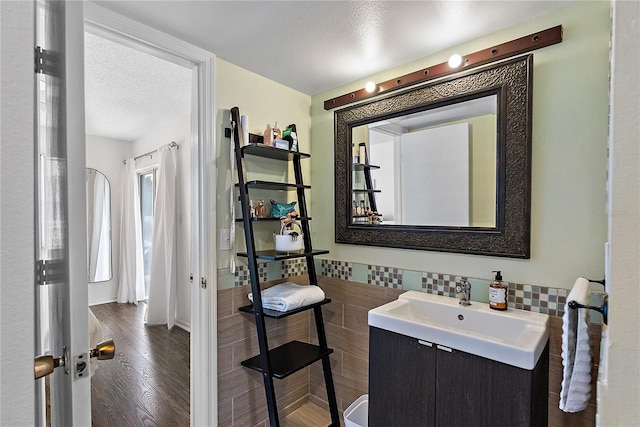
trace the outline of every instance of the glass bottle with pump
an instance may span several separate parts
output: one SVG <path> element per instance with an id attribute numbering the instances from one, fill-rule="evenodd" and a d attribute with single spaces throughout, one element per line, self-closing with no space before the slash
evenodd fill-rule
<path id="1" fill-rule="evenodd" d="M 490 283 L 489 288 L 489 304 L 490 308 L 497 310 L 507 310 L 508 294 L 508 285 L 502 281 L 501 271 L 492 271 L 496 273 L 494 281 Z"/>

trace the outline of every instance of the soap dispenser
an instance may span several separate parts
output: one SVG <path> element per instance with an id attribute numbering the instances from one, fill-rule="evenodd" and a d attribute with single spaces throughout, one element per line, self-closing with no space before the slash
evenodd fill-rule
<path id="1" fill-rule="evenodd" d="M 508 285 L 502 281 L 501 271 L 492 271 L 496 273 L 494 281 L 490 283 L 489 288 L 489 304 L 490 308 L 497 310 L 507 310 L 508 292 Z"/>

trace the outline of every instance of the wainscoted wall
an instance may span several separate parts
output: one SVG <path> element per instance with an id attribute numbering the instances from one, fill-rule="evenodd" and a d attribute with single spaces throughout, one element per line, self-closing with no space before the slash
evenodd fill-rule
<path id="1" fill-rule="evenodd" d="M 330 260 L 317 260 L 318 283 L 332 301 L 323 308 L 328 345 L 334 349 L 331 360 L 338 407 L 342 411 L 368 390 L 368 354 L 369 350 L 367 312 L 371 309 L 396 299 L 402 293 L 410 289 L 455 297 L 455 282 L 464 277 L 451 274 L 409 271 L 388 267 L 348 263 Z M 238 313 L 238 307 L 249 303 L 246 296 L 249 291 L 247 266 L 239 266 L 234 277 L 234 288 L 219 290 L 219 359 L 220 425 L 259 425 L 268 418 L 261 375 L 240 366 L 240 361 L 258 353 L 255 325 L 250 315 Z M 509 301 L 512 307 L 550 314 L 549 425 L 580 426 L 595 425 L 596 403 L 596 382 L 600 349 L 600 316 L 594 315 L 589 329 L 594 363 L 592 374 L 592 394 L 589 408 L 576 414 L 566 414 L 558 409 L 562 375 L 561 344 L 562 318 L 568 290 L 534 285 L 509 283 Z M 284 381 L 276 381 L 278 403 L 285 415 L 309 400 L 324 408 L 328 408 L 321 364 L 315 364 Z M 309 312 L 279 320 L 268 319 L 270 346 L 276 346 L 293 339 L 317 343 L 314 320 Z M 307 284 L 306 266 L 298 262 L 281 262 L 261 266 L 261 276 L 266 281 L 264 288 L 287 279 L 298 283 Z M 472 301 L 482 301 L 482 294 L 486 295 L 489 280 L 466 278 L 473 282 L 478 298 L 472 292 Z"/>
<path id="2" fill-rule="evenodd" d="M 259 353 L 255 324 L 252 315 L 238 312 L 238 308 L 251 302 L 246 297 L 251 290 L 247 285 L 218 291 L 218 394 L 219 415 L 218 424 L 222 426 L 269 426 L 264 388 L 261 373 L 240 366 L 240 362 Z M 309 372 L 307 367 L 283 380 L 275 380 L 275 387 L 280 417 L 285 416 L 306 402 L 309 394 Z M 267 327 L 270 347 L 276 347 L 292 340 L 309 341 L 309 313 L 301 313 L 281 319 L 267 319 Z M 278 282 L 265 283 L 265 288 Z"/>

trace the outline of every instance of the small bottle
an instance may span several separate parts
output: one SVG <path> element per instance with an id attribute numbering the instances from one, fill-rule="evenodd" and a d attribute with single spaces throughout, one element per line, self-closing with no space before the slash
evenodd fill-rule
<path id="1" fill-rule="evenodd" d="M 250 211 L 250 218 L 255 218 L 256 214 L 252 199 L 251 201 L 250 199 L 250 205 L 249 203 Z"/>
<path id="2" fill-rule="evenodd" d="M 276 120 L 273 130 L 273 138 L 274 142 L 276 139 L 282 139 L 282 134 L 280 129 L 278 126 L 277 122 Z"/>
<path id="3" fill-rule="evenodd" d="M 268 123 L 266 128 L 263 134 L 263 144 L 265 145 L 272 146 L 274 145 L 274 141 L 273 134 L 274 136 L 273 130 Z"/>
<path id="4" fill-rule="evenodd" d="M 502 281 L 501 271 L 492 271 L 496 273 L 494 281 L 490 283 L 489 288 L 489 304 L 490 308 L 497 310 L 507 310 L 508 292 L 508 285 Z"/>
<path id="5" fill-rule="evenodd" d="M 257 205 L 255 209 L 256 213 L 257 218 L 266 218 L 267 216 L 267 208 L 263 200 L 258 200 Z"/>

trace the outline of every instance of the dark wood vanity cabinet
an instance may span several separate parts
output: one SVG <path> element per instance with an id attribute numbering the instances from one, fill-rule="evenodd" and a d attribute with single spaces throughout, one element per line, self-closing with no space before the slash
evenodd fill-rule
<path id="1" fill-rule="evenodd" d="M 436 359 L 436 350 L 419 344 L 417 339 L 379 329 L 370 326 L 369 345 L 369 427 L 401 427 L 433 425 L 435 417 L 436 390 L 434 386 Z"/>
<path id="2" fill-rule="evenodd" d="M 435 343 L 430 343 L 370 326 L 369 395 L 369 427 L 418 427 L 439 426 L 446 427 L 489 426 L 493 427 L 546 426 L 548 409 L 548 344 L 533 370 L 527 370 L 452 349 L 441 348 Z"/>

